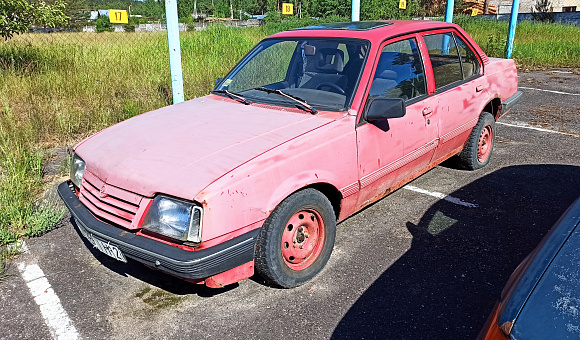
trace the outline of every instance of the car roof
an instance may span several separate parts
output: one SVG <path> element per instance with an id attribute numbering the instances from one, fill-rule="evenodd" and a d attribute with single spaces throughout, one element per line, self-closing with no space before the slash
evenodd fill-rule
<path id="1" fill-rule="evenodd" d="M 272 35 L 270 38 L 305 37 L 335 37 L 365 39 L 374 42 L 381 42 L 386 38 L 392 36 L 396 36 L 413 32 L 438 29 L 443 28 L 460 28 L 456 24 L 438 21 L 418 20 L 386 20 L 384 21 L 366 21 L 324 24 L 305 27 L 298 29 L 283 32 Z"/>

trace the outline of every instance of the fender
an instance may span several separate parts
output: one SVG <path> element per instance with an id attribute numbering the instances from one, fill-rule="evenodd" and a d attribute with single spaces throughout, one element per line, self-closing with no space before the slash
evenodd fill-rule
<path id="1" fill-rule="evenodd" d="M 329 184 L 338 190 L 358 181 L 356 137 L 354 126 L 355 116 L 346 116 L 301 136 L 290 143 L 285 143 L 257 157 L 252 161 L 239 167 L 212 183 L 196 196 L 195 200 L 204 206 L 202 240 L 210 240 L 240 229 L 266 219 L 277 205 L 292 193 L 307 186 L 319 183 Z"/>

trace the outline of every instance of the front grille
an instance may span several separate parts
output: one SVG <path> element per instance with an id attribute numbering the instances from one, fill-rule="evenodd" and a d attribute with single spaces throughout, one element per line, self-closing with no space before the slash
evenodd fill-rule
<path id="1" fill-rule="evenodd" d="M 139 205 L 143 197 L 130 192 L 107 184 L 88 171 L 85 171 L 79 197 L 80 201 L 90 210 L 95 217 L 127 229 L 133 229 L 137 227 L 132 225 L 136 214 L 139 209 Z"/>

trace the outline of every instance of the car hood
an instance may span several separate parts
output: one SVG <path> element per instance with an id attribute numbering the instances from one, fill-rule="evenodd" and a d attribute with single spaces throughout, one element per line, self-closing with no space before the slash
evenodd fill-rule
<path id="1" fill-rule="evenodd" d="M 514 324 L 512 334 L 515 339 L 557 339 L 578 338 L 580 319 L 579 311 L 580 305 L 580 269 L 578 265 L 580 258 L 578 250 L 580 246 L 580 229 L 576 228 L 550 264 L 523 307 L 521 312 Z"/>
<path id="2" fill-rule="evenodd" d="M 86 161 L 86 169 L 108 184 L 149 197 L 157 193 L 163 193 L 188 199 L 192 199 L 209 184 L 245 162 L 287 141 L 333 121 L 320 115 L 316 116 L 291 110 L 271 109 L 224 100 L 220 97 L 208 96 L 159 109 L 130 119 L 108 128 L 80 143 L 74 151 Z"/>

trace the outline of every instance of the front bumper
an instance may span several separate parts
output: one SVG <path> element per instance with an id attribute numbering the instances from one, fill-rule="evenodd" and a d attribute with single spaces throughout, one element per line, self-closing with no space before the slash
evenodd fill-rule
<path id="1" fill-rule="evenodd" d="M 255 241 L 260 229 L 254 230 L 218 245 L 197 251 L 188 251 L 139 235 L 126 231 L 97 219 L 91 213 L 79 200 L 72 189 L 69 180 L 59 185 L 58 192 L 76 222 L 77 231 L 84 237 L 87 233 L 94 237 L 119 248 L 125 256 L 169 274 L 188 279 L 204 279 L 244 264 L 253 260 Z"/>

